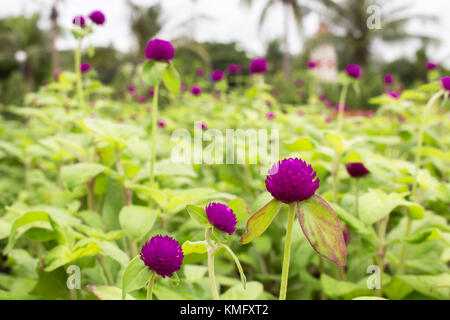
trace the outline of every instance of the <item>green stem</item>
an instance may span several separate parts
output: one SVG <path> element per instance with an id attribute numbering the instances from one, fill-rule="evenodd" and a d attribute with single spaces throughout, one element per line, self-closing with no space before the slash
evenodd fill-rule
<path id="1" fill-rule="evenodd" d="M 286 300 L 287 287 L 288 281 L 288 277 L 290 261 L 290 255 L 292 238 L 292 234 L 293 226 L 295 215 L 295 210 L 296 202 L 289 205 L 288 225 L 287 223 L 285 244 L 282 271 L 282 276 L 280 289 L 279 300 Z"/>
<path id="2" fill-rule="evenodd" d="M 382 219 L 376 223 L 376 227 L 378 236 L 377 247 L 377 259 L 379 271 L 380 287 L 380 289 L 377 289 L 377 296 L 381 297 L 382 295 L 382 279 L 384 271 L 384 267 L 385 247 L 385 240 L 386 230 L 389 218 L 389 216 L 386 216 L 386 217 Z"/>
<path id="3" fill-rule="evenodd" d="M 411 200 L 417 203 L 417 195 L 418 173 L 420 169 L 420 164 L 423 145 L 423 137 L 425 129 L 426 124 L 426 120 L 432 107 L 435 103 L 444 93 L 442 90 L 432 96 L 428 102 L 423 112 L 423 115 L 421 119 L 418 136 L 418 141 L 415 160 L 415 167 L 414 176 L 411 195 Z M 402 275 L 404 273 L 407 248 L 406 244 L 403 244 L 399 263 L 398 268 L 398 275 Z M 409 214 L 407 217 L 407 226 L 405 234 L 406 239 L 409 235 L 411 230 L 411 217 Z"/>
<path id="4" fill-rule="evenodd" d="M 109 285 L 113 285 L 114 283 L 112 275 L 107 267 L 103 257 L 102 256 L 98 256 L 98 261 L 99 261 L 104 273 L 106 277 L 107 283 Z"/>
<path id="5" fill-rule="evenodd" d="M 152 113 L 152 135 L 151 139 L 152 143 L 151 148 L 151 153 L 150 174 L 150 183 L 153 184 L 154 182 L 154 169 L 156 157 L 155 151 L 156 139 L 157 129 L 158 107 L 159 83 L 154 88 L 153 102 Z"/>
<path id="6" fill-rule="evenodd" d="M 77 78 L 77 89 L 79 101 L 81 109 L 83 109 L 84 111 L 85 105 L 84 100 L 82 79 L 81 68 L 80 70 L 81 65 L 81 61 L 82 43 L 82 39 L 80 38 L 78 42 L 78 46 L 76 50 L 75 51 L 75 71 Z"/>
<path id="7" fill-rule="evenodd" d="M 214 300 L 219 300 L 219 294 L 217 290 L 217 286 L 216 282 L 214 266 L 214 256 L 217 250 L 217 248 L 213 243 L 211 239 L 211 234 L 212 228 L 207 228 L 205 234 L 205 238 L 207 246 L 208 262 L 208 269 L 209 277 L 210 289 Z"/>
<path id="8" fill-rule="evenodd" d="M 147 291 L 146 300 L 152 300 L 152 294 L 154 283 L 156 276 L 157 276 L 155 272 L 154 271 L 149 281 L 148 282 L 147 287 Z"/>
<path id="9" fill-rule="evenodd" d="M 94 186 L 95 178 L 91 178 L 87 183 L 87 195 L 88 209 L 91 211 L 95 211 L 95 201 Z"/>
<path id="10" fill-rule="evenodd" d="M 356 178 L 355 181 L 355 216 L 358 217 L 359 217 L 359 178 Z"/>
<path id="11" fill-rule="evenodd" d="M 342 130 L 344 119 L 344 107 L 348 90 L 348 84 L 345 84 L 342 89 L 339 101 L 338 110 L 338 126 L 337 128 L 340 133 Z"/>

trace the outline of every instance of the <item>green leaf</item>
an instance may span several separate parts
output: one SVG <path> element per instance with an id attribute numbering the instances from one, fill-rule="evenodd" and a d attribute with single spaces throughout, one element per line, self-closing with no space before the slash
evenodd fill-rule
<path id="1" fill-rule="evenodd" d="M 389 195 L 384 192 L 380 190 L 369 190 L 369 192 L 362 195 L 359 200 L 359 215 L 362 221 L 366 223 L 371 225 L 389 215 L 394 209 L 405 201 L 401 194 L 394 193 Z"/>
<path id="2" fill-rule="evenodd" d="M 202 207 L 194 205 L 187 205 L 186 208 L 191 218 L 199 224 L 204 227 L 210 227 L 211 225 L 208 219 L 205 209 Z"/>
<path id="3" fill-rule="evenodd" d="M 450 299 L 450 274 L 444 273 L 445 274 L 433 275 L 406 275 L 398 276 L 398 278 L 410 286 L 415 290 L 425 295 L 433 298 L 442 300 L 446 300 Z"/>
<path id="4" fill-rule="evenodd" d="M 68 166 L 61 167 L 61 178 L 70 190 L 76 186 L 83 184 L 87 182 L 94 177 L 108 169 L 108 168 L 102 165 L 94 163 L 80 163 Z"/>
<path id="5" fill-rule="evenodd" d="M 152 228 L 156 219 L 157 215 L 157 211 L 143 206 L 132 205 L 130 206 L 126 206 L 121 209 L 119 216 L 119 222 L 121 227 L 124 231 L 127 236 L 134 241 L 138 241 L 148 233 Z"/>
<path id="6" fill-rule="evenodd" d="M 205 243 L 204 241 L 194 242 L 189 241 L 185 241 L 182 246 L 182 249 L 184 256 L 195 253 L 199 254 L 203 254 L 207 252 L 207 248 Z"/>
<path id="7" fill-rule="evenodd" d="M 152 271 L 148 268 L 140 258 L 139 255 L 132 259 L 125 269 L 122 280 L 122 299 L 125 299 L 125 295 L 129 292 L 140 289 L 140 288 L 144 287 L 149 280 L 152 275 Z"/>
<path id="8" fill-rule="evenodd" d="M 221 299 L 224 300 L 256 300 L 263 292 L 263 287 L 261 283 L 254 281 L 252 281 L 247 283 L 246 289 L 243 289 L 241 285 L 236 285 L 232 287 L 222 294 Z"/>
<path id="9" fill-rule="evenodd" d="M 119 214 L 124 204 L 123 190 L 121 184 L 113 179 L 109 178 L 108 183 L 107 190 L 102 211 L 102 216 L 106 226 L 110 230 L 116 230 L 120 228 L 119 221 Z"/>
<path id="10" fill-rule="evenodd" d="M 357 232 L 358 234 L 372 237 L 376 237 L 376 234 L 372 227 L 368 226 L 356 217 L 352 215 L 346 211 L 341 207 L 333 203 L 329 203 L 335 211 L 339 219 L 343 221 L 351 228 Z"/>
<path id="11" fill-rule="evenodd" d="M 88 288 L 98 299 L 103 300 L 122 300 L 122 292 L 120 288 L 114 286 L 96 285 L 89 285 Z M 124 300 L 136 300 L 131 295 L 127 294 Z"/>
<path id="12" fill-rule="evenodd" d="M 335 263 L 339 266 L 344 267 L 346 263 L 346 247 L 341 226 L 336 214 L 330 205 L 324 199 L 317 195 L 315 195 L 304 201 L 298 202 L 296 206 L 300 225 L 307 239 L 316 252 L 321 256 Z"/>
<path id="13" fill-rule="evenodd" d="M 282 203 L 278 200 L 272 199 L 269 203 L 252 215 L 247 222 L 247 230 L 241 238 L 240 242 L 244 244 L 250 243 L 254 239 L 261 235 L 269 226 L 277 214 L 280 210 Z"/>
<path id="14" fill-rule="evenodd" d="M 205 275 L 208 270 L 209 269 L 205 266 L 195 265 L 186 265 L 182 268 L 185 276 L 185 280 L 189 283 L 196 282 L 203 280 Z"/>
<path id="15" fill-rule="evenodd" d="M 179 94 L 180 86 L 180 78 L 178 73 L 173 64 L 171 63 L 168 68 L 165 69 L 163 73 L 163 81 L 167 89 L 175 95 Z"/>
<path id="16" fill-rule="evenodd" d="M 151 60 L 147 60 L 144 64 L 142 71 L 142 75 L 144 82 L 145 82 L 151 87 L 155 86 L 155 85 L 159 84 L 162 79 L 163 74 L 168 65 L 166 62 L 160 62 Z"/>
<path id="17" fill-rule="evenodd" d="M 359 292 L 363 292 L 358 295 L 365 294 L 365 291 L 371 291 L 368 289 L 364 289 L 353 283 L 344 281 L 339 281 L 332 278 L 326 275 L 327 274 L 322 274 L 320 278 L 321 284 L 324 292 L 327 297 L 332 298 L 336 298 L 348 295 L 354 294 L 353 296 Z"/>

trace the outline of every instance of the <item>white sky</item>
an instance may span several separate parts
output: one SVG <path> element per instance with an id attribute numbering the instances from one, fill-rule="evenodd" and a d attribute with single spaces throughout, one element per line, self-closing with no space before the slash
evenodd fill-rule
<path id="1" fill-rule="evenodd" d="M 258 29 L 258 18 L 265 1 L 263 0 L 255 1 L 255 5 L 250 10 L 242 5 L 240 0 L 162 0 L 164 27 L 160 37 L 170 39 L 192 30 L 181 27 L 180 24 L 194 14 L 210 17 L 197 20 L 194 35 L 195 39 L 201 41 L 207 40 L 224 42 L 235 41 L 243 48 L 249 51 L 251 55 L 258 55 L 264 52 L 265 45 L 269 40 L 281 36 L 283 29 L 283 12 L 280 5 L 271 11 L 261 33 Z M 107 18 L 105 26 L 96 28 L 95 34 L 89 37 L 88 43 L 100 46 L 106 46 L 112 43 L 116 48 L 122 51 L 127 51 L 136 44 L 131 32 L 129 20 L 130 13 L 125 0 L 63 0 L 59 6 L 59 22 L 61 26 L 70 27 L 73 16 L 77 14 L 87 14 L 96 9 L 102 10 Z M 441 39 L 442 43 L 438 47 L 430 48 L 429 54 L 435 60 L 450 67 L 450 0 L 396 0 L 397 5 L 409 5 L 411 13 L 432 14 L 439 18 L 439 23 L 423 25 L 419 22 L 409 24 L 409 31 L 430 36 Z M 0 17 L 22 14 L 30 15 L 35 12 L 41 12 L 43 18 L 40 24 L 44 29 L 49 26 L 49 17 L 51 5 L 55 0 L 0 0 Z M 407 44 L 389 45 L 377 44 L 374 49 L 376 54 L 381 56 L 386 60 L 391 60 L 402 56 L 411 57 L 420 43 L 411 42 Z M 317 31 L 319 20 L 318 15 L 311 15 L 304 21 L 304 28 L 306 36 L 311 36 Z M 290 49 L 294 54 L 301 50 L 301 44 L 293 22 L 289 25 L 291 31 L 289 35 Z M 60 49 L 74 48 L 76 43 L 69 33 L 56 43 Z M 155 0 L 132 0 L 135 4 L 146 5 L 154 4 Z"/>

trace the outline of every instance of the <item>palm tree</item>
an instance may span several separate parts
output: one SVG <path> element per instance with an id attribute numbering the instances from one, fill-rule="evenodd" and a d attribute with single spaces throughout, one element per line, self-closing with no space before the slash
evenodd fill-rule
<path id="1" fill-rule="evenodd" d="M 342 63 L 356 63 L 364 65 L 368 62 L 371 52 L 371 48 L 376 40 L 380 40 L 386 42 L 395 42 L 413 39 L 421 39 L 425 41 L 431 41 L 435 40 L 428 37 L 410 34 L 406 30 L 406 26 L 412 19 L 420 19 L 424 21 L 435 21 L 435 17 L 423 15 L 414 15 L 408 14 L 407 10 L 411 5 L 399 6 L 392 5 L 396 0 L 343 0 L 339 1 L 333 0 L 318 0 L 314 1 L 319 5 L 319 10 L 329 26 L 337 32 L 330 35 L 326 35 L 325 41 L 332 41 L 345 61 L 339 61 Z M 381 19 L 381 28 L 375 29 L 369 29 L 367 23 L 370 13 L 368 13 L 368 7 L 374 5 L 383 9 Z"/>
<path id="2" fill-rule="evenodd" d="M 259 19 L 259 25 L 260 31 L 266 19 L 269 10 L 279 3 L 283 5 L 284 21 L 282 41 L 283 47 L 283 72 L 286 78 L 290 77 L 291 65 L 291 57 L 289 53 L 289 48 L 288 41 L 290 17 L 292 13 L 299 32 L 301 36 L 302 32 L 302 25 L 304 16 L 310 12 L 309 8 L 301 4 L 296 0 L 267 0 L 266 4 L 261 12 Z M 253 0 L 242 0 L 246 6 L 251 6 L 255 1 Z"/>

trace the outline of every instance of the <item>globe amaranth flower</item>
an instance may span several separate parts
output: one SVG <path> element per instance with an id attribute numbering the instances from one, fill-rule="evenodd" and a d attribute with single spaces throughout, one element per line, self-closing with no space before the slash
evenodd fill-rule
<path id="1" fill-rule="evenodd" d="M 142 96 L 138 98 L 138 102 L 143 104 L 147 102 L 147 98 L 144 96 Z"/>
<path id="2" fill-rule="evenodd" d="M 230 235 L 233 234 L 236 228 L 237 220 L 235 215 L 232 209 L 225 205 L 224 204 L 211 202 L 207 205 L 205 209 L 208 219 L 212 225 L 221 230 L 226 232 Z"/>
<path id="3" fill-rule="evenodd" d="M 222 80 L 225 76 L 224 72 L 220 70 L 216 70 L 212 72 L 211 79 L 215 82 Z"/>
<path id="4" fill-rule="evenodd" d="M 284 203 L 289 204 L 295 202 L 306 200 L 314 195 L 319 186 L 320 180 L 316 177 L 316 173 L 310 165 L 298 158 L 290 158 L 274 164 L 271 168 L 265 182 L 266 188 L 272 195 L 276 199 Z"/>
<path id="5" fill-rule="evenodd" d="M 94 11 L 89 15 L 90 20 L 94 23 L 98 25 L 103 25 L 105 22 L 105 16 L 103 12 L 98 10 Z"/>
<path id="6" fill-rule="evenodd" d="M 346 169 L 348 173 L 351 177 L 356 178 L 362 177 L 370 173 L 370 171 L 365 167 L 363 163 L 359 162 L 354 162 L 352 163 L 347 163 L 346 165 Z"/>
<path id="7" fill-rule="evenodd" d="M 163 120 L 159 120 L 157 123 L 158 127 L 163 128 L 166 126 L 166 122 Z"/>
<path id="8" fill-rule="evenodd" d="M 442 85 L 445 90 L 450 91 L 450 77 L 448 76 L 444 77 L 441 80 Z"/>
<path id="9" fill-rule="evenodd" d="M 73 24 L 78 26 L 83 27 L 86 25 L 86 22 L 84 17 L 80 15 L 76 16 L 75 16 L 72 21 Z"/>
<path id="10" fill-rule="evenodd" d="M 203 76 L 205 74 L 205 70 L 203 68 L 199 68 L 196 70 L 196 74 L 199 76 Z"/>
<path id="11" fill-rule="evenodd" d="M 200 128 L 203 130 L 206 130 L 208 127 L 206 123 L 205 122 L 201 122 L 200 124 Z"/>
<path id="12" fill-rule="evenodd" d="M 128 92 L 132 95 L 134 96 L 136 93 L 136 89 L 134 85 L 129 85 L 128 88 Z"/>
<path id="13" fill-rule="evenodd" d="M 400 98 L 399 97 L 399 94 L 397 92 L 391 91 L 389 92 L 388 93 L 388 94 L 391 98 L 396 99 Z"/>
<path id="14" fill-rule="evenodd" d="M 148 94 L 151 98 L 152 97 L 154 96 L 154 88 L 153 87 L 149 89 Z"/>
<path id="15" fill-rule="evenodd" d="M 168 236 L 157 235 L 155 236 L 145 243 L 140 252 L 140 258 L 148 268 L 164 278 L 167 276 L 171 277 L 174 272 L 180 269 L 184 257 L 181 246 L 179 244 L 176 240 Z"/>
<path id="16" fill-rule="evenodd" d="M 438 68 L 438 64 L 436 62 L 432 61 L 428 61 L 426 66 L 427 70 L 433 70 Z"/>
<path id="17" fill-rule="evenodd" d="M 392 74 L 386 74 L 383 79 L 383 82 L 386 84 L 392 84 L 394 80 L 394 78 Z"/>
<path id="18" fill-rule="evenodd" d="M 91 65 L 88 63 L 82 63 L 80 67 L 81 72 L 83 73 L 89 71 L 91 69 Z"/>
<path id="19" fill-rule="evenodd" d="M 159 39 L 154 39 L 150 41 L 149 41 L 145 50 L 146 59 L 150 60 L 163 61 L 169 61 L 173 59 L 174 57 L 174 48 L 172 44 L 168 41 L 163 40 Z"/>
<path id="20" fill-rule="evenodd" d="M 307 62 L 307 66 L 309 69 L 313 69 L 317 67 L 318 65 L 318 63 L 316 61 L 312 60 L 311 60 Z"/>
<path id="21" fill-rule="evenodd" d="M 190 91 L 192 95 L 197 96 L 201 94 L 202 92 L 202 88 L 200 86 L 196 85 L 192 86 L 192 87 Z"/>
<path id="22" fill-rule="evenodd" d="M 343 105 L 343 110 L 344 112 L 348 111 L 348 105 L 346 104 Z M 339 111 L 339 104 L 336 104 L 335 109 L 337 111 Z"/>
<path id="23" fill-rule="evenodd" d="M 227 68 L 228 74 L 233 75 L 238 74 L 241 70 L 240 66 L 236 64 L 229 64 Z"/>
<path id="24" fill-rule="evenodd" d="M 265 73 L 267 70 L 267 63 L 265 59 L 261 58 L 255 58 L 257 59 L 253 59 L 250 64 L 250 72 L 251 74 L 260 73 Z"/>
<path id="25" fill-rule="evenodd" d="M 266 115 L 266 118 L 269 119 L 274 119 L 275 117 L 275 113 L 271 111 L 272 112 L 268 112 Z"/>
<path id="26" fill-rule="evenodd" d="M 299 79 L 300 80 L 296 80 L 295 85 L 298 89 L 299 88 L 303 87 L 304 83 L 303 81 Z"/>
<path id="27" fill-rule="evenodd" d="M 361 76 L 361 69 L 358 65 L 354 64 L 351 64 L 346 67 L 346 73 L 351 77 L 355 79 L 359 79 Z"/>

